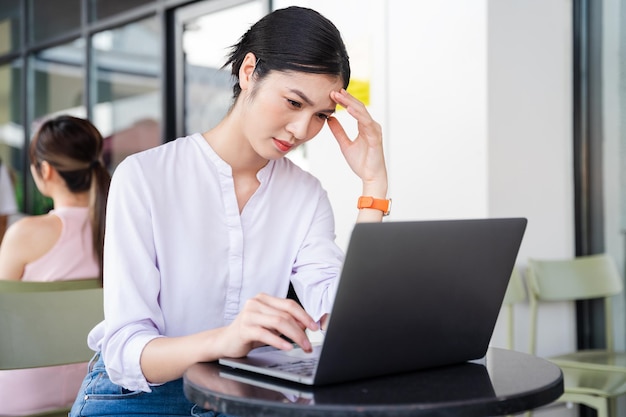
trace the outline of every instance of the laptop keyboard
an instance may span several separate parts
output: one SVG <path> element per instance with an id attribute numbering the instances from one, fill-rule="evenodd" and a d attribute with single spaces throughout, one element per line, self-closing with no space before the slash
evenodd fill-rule
<path id="1" fill-rule="evenodd" d="M 311 358 L 309 359 L 301 359 L 291 362 L 287 362 L 274 364 L 267 366 L 268 368 L 286 372 L 291 373 L 297 374 L 303 376 L 312 376 L 314 372 L 317 362 L 317 358 Z"/>

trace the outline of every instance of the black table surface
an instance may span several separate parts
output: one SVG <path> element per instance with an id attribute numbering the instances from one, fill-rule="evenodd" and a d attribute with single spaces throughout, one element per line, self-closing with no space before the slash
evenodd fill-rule
<path id="1" fill-rule="evenodd" d="M 280 382 L 273 378 L 252 376 L 244 371 L 235 371 L 213 362 L 196 364 L 188 369 L 184 376 L 184 391 L 188 399 L 204 408 L 221 412 L 228 415 L 241 417 L 256 416 L 261 417 L 302 416 L 306 417 L 351 416 L 383 416 L 387 417 L 426 416 L 497 416 L 521 412 L 553 402 L 563 393 L 563 381 L 561 369 L 545 359 L 523 353 L 490 347 L 484 361 L 468 363 L 326 386 L 310 387 L 295 383 Z"/>

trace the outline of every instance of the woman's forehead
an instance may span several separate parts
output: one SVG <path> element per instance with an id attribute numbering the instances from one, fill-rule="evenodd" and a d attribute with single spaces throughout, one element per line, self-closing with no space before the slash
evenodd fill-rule
<path id="1" fill-rule="evenodd" d="M 330 91 L 339 91 L 343 86 L 343 82 L 340 76 L 327 74 L 319 74 L 291 71 L 272 71 L 267 76 L 269 82 L 275 86 L 281 88 L 297 93 L 301 93 L 316 104 L 326 104 L 333 101 L 329 97 Z"/>

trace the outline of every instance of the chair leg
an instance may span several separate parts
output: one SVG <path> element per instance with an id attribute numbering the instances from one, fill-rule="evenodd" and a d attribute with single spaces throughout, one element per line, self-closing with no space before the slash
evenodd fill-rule
<path id="1" fill-rule="evenodd" d="M 605 400 L 601 405 L 599 404 L 596 408 L 597 413 L 597 417 L 609 417 L 608 402 L 608 400 Z"/>
<path id="2" fill-rule="evenodd" d="M 609 416 L 616 417 L 618 416 L 618 401 L 617 397 L 613 397 L 613 398 L 608 399 L 609 403 Z"/>
<path id="3" fill-rule="evenodd" d="M 616 415 L 609 414 L 609 403 L 611 402 L 608 398 L 597 396 L 565 393 L 557 400 L 560 402 L 569 402 L 581 404 L 588 406 L 596 410 L 597 417 L 616 417 Z"/>

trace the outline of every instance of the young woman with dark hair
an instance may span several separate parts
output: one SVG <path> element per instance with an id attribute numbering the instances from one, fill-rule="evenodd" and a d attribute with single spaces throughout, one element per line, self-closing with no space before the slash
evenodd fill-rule
<path id="1" fill-rule="evenodd" d="M 192 363 L 246 355 L 253 348 L 264 344 L 287 350 L 293 346 L 279 335 L 284 335 L 309 352 L 312 346 L 305 332 L 323 326 L 332 305 L 344 255 L 335 243 L 334 218 L 327 194 L 317 179 L 284 157 L 296 147 L 314 138 L 327 123 L 349 165 L 362 182 L 362 195 L 381 202 L 381 206 L 361 206 L 356 221 L 382 221 L 388 185 L 380 125 L 374 121 L 363 104 L 345 91 L 350 77 L 349 59 L 339 31 L 329 20 L 309 8 L 293 7 L 274 11 L 252 26 L 234 47 L 227 61 L 235 80 L 233 106 L 218 126 L 202 134 L 196 133 L 126 158 L 115 170 L 109 198 L 104 257 L 104 298 L 105 318 L 89 335 L 89 346 L 97 352 L 70 415 L 74 417 L 108 415 L 215 415 L 188 402 L 183 395 L 181 376 Z M 358 124 L 358 135 L 351 140 L 333 114 L 338 104 L 345 108 Z M 286 298 L 290 282 L 303 306 Z"/>
<path id="2" fill-rule="evenodd" d="M 101 162 L 103 139 L 98 130 L 87 120 L 70 116 L 60 116 L 43 123 L 32 139 L 29 150 L 32 175 L 36 185 L 42 194 L 52 199 L 54 208 L 47 214 L 25 217 L 10 226 L 0 246 L 0 279 L 31 281 L 57 281 L 100 277 L 102 273 L 102 258 L 106 201 L 111 176 Z M 83 379 L 87 363 L 41 368 L 0 371 L 0 415 L 20 415 L 37 413 L 71 405 Z"/>

